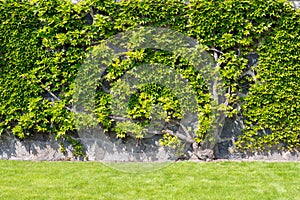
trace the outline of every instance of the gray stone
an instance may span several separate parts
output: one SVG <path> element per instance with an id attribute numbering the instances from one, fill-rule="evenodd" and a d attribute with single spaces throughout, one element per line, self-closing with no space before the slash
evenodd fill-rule
<path id="1" fill-rule="evenodd" d="M 91 136 L 92 137 L 81 138 L 80 141 L 84 145 L 86 154 L 89 160 L 95 161 L 134 162 L 147 162 L 179 160 L 186 159 L 208 161 L 215 159 L 240 160 L 246 159 L 247 160 L 282 161 L 300 161 L 300 156 L 299 152 L 277 151 L 273 151 L 262 153 L 251 154 L 236 152 L 234 148 L 232 140 L 228 140 L 217 143 L 214 149 L 206 149 L 200 146 L 195 143 L 191 146 L 187 145 L 184 150 L 187 155 L 183 157 L 176 156 L 172 150 L 159 146 L 159 140 L 162 135 L 157 135 L 147 138 L 140 142 L 132 138 L 126 140 L 106 138 L 105 140 L 100 138 L 96 139 Z M 67 141 L 57 141 L 50 135 L 38 134 L 33 137 L 22 140 L 16 138 L 10 134 L 5 134 L 0 137 L 0 159 L 19 160 L 28 160 L 39 161 L 46 160 L 50 161 L 61 160 L 79 160 L 73 157 L 73 148 Z M 66 152 L 62 153 L 60 149 L 60 143 L 63 143 L 66 149 Z"/>
<path id="2" fill-rule="evenodd" d="M 300 161 L 300 155 L 298 150 L 298 152 L 282 151 L 270 151 L 272 152 L 257 153 L 251 154 L 246 157 L 247 160 L 255 160 L 272 161 Z"/>
<path id="3" fill-rule="evenodd" d="M 79 139 L 84 146 L 86 150 L 86 154 L 89 160 L 107 161 L 128 162 L 138 162 L 163 161 L 167 161 L 172 159 L 172 153 L 163 147 L 159 146 L 159 142 L 160 136 L 155 135 L 151 137 L 144 139 L 140 142 L 132 138 L 128 138 L 125 142 L 120 139 L 114 139 L 106 137 L 105 139 L 99 139 L 99 136 L 95 138 L 90 137 L 86 137 Z"/>
<path id="4" fill-rule="evenodd" d="M 112 137 L 113 139 L 98 134 L 94 132 L 88 132 L 84 137 L 72 139 L 78 139 L 84 146 L 86 155 L 88 160 L 97 161 L 120 161 L 140 162 L 157 161 L 167 161 L 176 159 L 169 150 L 159 145 L 159 140 L 162 135 L 155 135 L 137 143 L 137 139 L 129 138 L 126 142 Z M 11 134 L 5 134 L 0 137 L 0 159 L 19 160 L 32 160 L 39 161 L 46 160 L 50 161 L 59 160 L 77 160 L 80 158 L 74 158 L 73 153 L 73 147 L 66 141 L 61 140 L 57 142 L 51 135 L 41 134 L 36 134 L 32 137 L 21 140 L 16 138 Z M 60 143 L 63 143 L 66 151 L 62 153 Z"/>
<path id="5" fill-rule="evenodd" d="M 49 136 L 43 135 L 37 135 L 33 138 L 29 138 L 24 140 L 20 140 L 16 138 L 12 135 L 5 134 L 0 137 L 0 159 L 21 160 L 59 160 L 72 155 L 71 151 L 67 149 L 67 152 L 63 153 L 60 151 L 60 147 L 59 143 Z"/>
<path id="6" fill-rule="evenodd" d="M 300 7 L 300 1 L 292 1 L 294 5 L 295 9 L 299 9 Z"/>

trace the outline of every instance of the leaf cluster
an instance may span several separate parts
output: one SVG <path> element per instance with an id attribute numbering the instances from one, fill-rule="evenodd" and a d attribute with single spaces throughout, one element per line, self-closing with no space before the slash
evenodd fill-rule
<path id="1" fill-rule="evenodd" d="M 90 49 L 116 34 L 138 27 L 145 26 L 169 28 L 198 40 L 214 58 L 222 79 L 228 100 L 225 109 L 228 117 L 243 117 L 246 127 L 237 144 L 239 148 L 251 150 L 263 149 L 267 146 L 277 145 L 281 148 L 293 149 L 300 146 L 300 70 L 299 66 L 300 26 L 299 14 L 288 1 L 263 0 L 227 1 L 192 0 L 188 2 L 180 0 L 130 0 L 118 2 L 111 0 L 87 0 L 74 4 L 66 0 L 36 0 L 28 1 L 0 0 L 0 94 L 0 134 L 4 131 L 11 132 L 21 138 L 38 133 L 53 134 L 58 138 L 76 132 L 73 94 L 76 76 Z M 126 72 L 145 63 L 160 63 L 171 68 L 188 80 L 195 93 L 199 115 L 199 125 L 197 135 L 199 139 L 207 132 L 211 119 L 211 97 L 203 79 L 185 59 L 177 55 L 157 49 L 140 49 L 115 59 L 108 67 L 97 88 L 94 112 L 103 128 L 112 132 L 116 132 L 119 137 L 125 137 L 130 130 L 138 138 L 142 138 L 145 132 L 143 128 L 149 121 L 153 105 L 157 104 L 162 106 L 160 118 L 167 122 L 171 120 L 180 120 L 182 116 L 182 108 L 175 94 L 170 92 L 170 88 L 157 84 L 144 85 L 132 96 L 129 103 L 127 117 L 134 120 L 139 120 L 138 126 L 133 131 L 129 123 L 114 121 L 110 107 L 112 99 L 109 91 Z M 247 55 L 256 52 L 259 56 L 259 64 L 255 66 L 250 65 Z M 245 97 L 240 82 L 253 83 Z M 246 76 L 250 70 L 254 75 Z"/>

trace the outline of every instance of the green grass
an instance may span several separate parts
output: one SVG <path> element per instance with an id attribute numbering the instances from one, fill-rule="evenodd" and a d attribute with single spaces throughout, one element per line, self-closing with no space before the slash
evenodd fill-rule
<path id="1" fill-rule="evenodd" d="M 94 162 L 41 162 L 19 161 L 6 161 L 2 160 L 0 163 L 0 199 L 86 199 L 157 199 L 178 199 L 183 200 L 195 199 L 199 200 L 204 199 L 228 199 L 232 200 L 237 199 L 254 199 L 258 200 L 265 199 L 300 199 L 300 163 L 292 162 L 288 163 L 246 162 L 216 162 L 208 163 L 178 162 L 170 165 L 159 170 L 145 173 L 128 173 L 108 167 L 100 163 Z M 131 167 L 128 163 L 126 167 Z"/>

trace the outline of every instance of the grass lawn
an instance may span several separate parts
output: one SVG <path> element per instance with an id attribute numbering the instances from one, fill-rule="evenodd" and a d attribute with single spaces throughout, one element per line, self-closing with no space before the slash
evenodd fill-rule
<path id="1" fill-rule="evenodd" d="M 209 163 L 179 162 L 171 164 L 167 167 L 155 171 L 144 173 L 130 173 L 114 169 L 100 163 L 94 162 L 41 162 L 19 161 L 8 161 L 2 160 L 0 163 L 0 199 L 19 199 L 88 199 L 153 199 L 157 200 L 162 199 L 177 199 L 184 200 L 195 199 L 199 200 L 204 199 L 220 200 L 228 199 L 232 200 L 239 199 L 243 200 L 250 199 L 254 199 L 258 200 L 265 199 L 291 199 L 300 200 L 300 163 L 292 162 L 287 163 L 263 162 L 213 162 Z M 125 166 L 130 168 L 130 163 Z"/>

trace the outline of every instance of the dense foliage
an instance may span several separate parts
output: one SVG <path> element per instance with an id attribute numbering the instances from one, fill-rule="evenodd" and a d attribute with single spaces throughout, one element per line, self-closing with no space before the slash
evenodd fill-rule
<path id="1" fill-rule="evenodd" d="M 76 133 L 76 128 L 74 124 L 73 99 L 74 80 L 81 65 L 90 49 L 116 34 L 139 26 L 164 27 L 174 30 L 196 39 L 205 46 L 217 63 L 216 67 L 221 75 L 227 93 L 226 110 L 227 117 L 244 119 L 245 123 L 244 133 L 237 142 L 238 148 L 250 150 L 264 149 L 267 145 L 293 149 L 300 146 L 300 74 L 299 60 L 300 34 L 300 20 L 299 15 L 288 1 L 269 0 L 224 1 L 192 0 L 187 3 L 180 0 L 132 0 L 117 2 L 110 0 L 86 0 L 76 4 L 61 0 L 37 0 L 27 1 L 1 0 L 0 9 L 0 68 L 0 132 L 10 132 L 21 138 L 37 133 L 49 133 L 66 138 L 71 134 Z M 117 58 L 110 64 L 106 74 L 99 83 L 95 112 L 102 127 L 122 138 L 127 136 L 127 131 L 131 131 L 138 138 L 143 138 L 143 125 L 148 123 L 152 104 L 160 104 L 167 114 L 164 119 L 166 122 L 179 120 L 182 114 L 177 99 L 168 88 L 150 84 L 140 88 L 138 93 L 132 96 L 128 112 L 128 116 L 137 121 L 138 126 L 120 122 L 115 124 L 110 108 L 111 95 L 107 90 L 127 71 L 144 63 L 161 63 L 177 71 L 187 79 L 196 93 L 199 119 L 202 125 L 197 133 L 196 142 L 200 142 L 204 137 L 210 122 L 211 97 L 201 77 L 184 58 L 166 51 L 154 49 L 140 49 Z M 259 57 L 259 65 L 251 66 L 247 58 L 252 53 L 257 53 Z M 162 144 L 169 145 L 175 138 L 165 134 Z M 244 83 L 252 83 L 247 95 L 242 95 Z"/>

